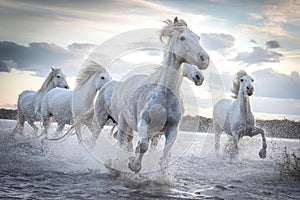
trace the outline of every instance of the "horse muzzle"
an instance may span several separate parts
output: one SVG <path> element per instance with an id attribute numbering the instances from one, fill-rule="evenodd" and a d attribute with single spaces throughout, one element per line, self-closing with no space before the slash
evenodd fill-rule
<path id="1" fill-rule="evenodd" d="M 253 95 L 254 89 L 255 88 L 247 88 L 247 95 L 249 96 Z"/>
<path id="2" fill-rule="evenodd" d="M 198 75 L 196 75 L 193 79 L 195 85 L 198 86 L 202 85 L 204 80 L 204 78 Z"/>

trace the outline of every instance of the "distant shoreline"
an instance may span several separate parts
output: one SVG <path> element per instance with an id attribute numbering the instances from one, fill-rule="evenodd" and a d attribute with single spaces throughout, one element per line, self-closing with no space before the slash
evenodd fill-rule
<path id="1" fill-rule="evenodd" d="M 268 137 L 286 138 L 299 139 L 300 139 L 300 121 L 297 122 L 292 120 L 284 119 L 282 120 L 256 120 L 256 124 L 260 127 L 265 129 Z M 212 120 L 213 119 L 200 116 L 197 116 L 193 117 L 188 115 L 183 117 L 182 122 L 180 126 L 180 130 L 184 131 L 203 132 L 207 132 L 212 133 L 213 131 Z M 0 119 L 5 119 L 16 120 L 17 110 L 9 109 L 5 109 L 1 108 L 0 111 Z"/>

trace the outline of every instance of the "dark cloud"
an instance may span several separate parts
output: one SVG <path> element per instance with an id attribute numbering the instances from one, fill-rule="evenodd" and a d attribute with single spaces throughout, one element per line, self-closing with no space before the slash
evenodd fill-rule
<path id="1" fill-rule="evenodd" d="M 8 64 L 3 61 L 0 61 L 0 72 L 10 72 L 11 71 L 11 67 L 10 69 L 8 65 L 6 65 Z"/>
<path id="2" fill-rule="evenodd" d="M 253 73 L 252 76 L 254 79 L 254 85 L 255 89 L 254 92 L 254 96 L 260 97 L 283 98 L 300 99 L 300 78 L 298 72 L 291 73 L 291 75 L 287 75 L 279 73 L 271 69 L 263 69 L 265 70 L 260 70 Z M 221 76 L 226 92 L 230 92 L 232 86 L 232 82 L 233 76 L 228 73 L 222 73 Z"/>
<path id="3" fill-rule="evenodd" d="M 282 47 L 281 46 L 278 41 L 272 40 L 271 41 L 267 41 L 266 44 L 267 48 L 271 49 L 276 48 Z"/>
<path id="4" fill-rule="evenodd" d="M 199 37 L 201 37 L 201 41 L 204 47 L 209 50 L 223 50 L 232 47 L 234 44 L 235 39 L 232 35 L 220 33 L 221 34 L 216 33 L 212 33 L 206 34 L 208 33 L 204 33 Z"/>
<path id="5" fill-rule="evenodd" d="M 283 56 L 283 54 L 273 51 L 272 51 L 268 49 L 264 49 L 260 47 L 253 47 L 253 48 L 252 52 L 241 52 L 233 59 L 236 61 L 240 61 L 248 65 L 256 64 L 260 64 L 264 62 L 280 62 L 280 58 L 284 57 Z"/>
<path id="6" fill-rule="evenodd" d="M 252 39 L 251 38 L 250 42 L 256 44 L 258 43 L 256 40 Z"/>
<path id="7" fill-rule="evenodd" d="M 11 68 L 14 68 L 20 70 L 34 71 L 39 76 L 45 76 L 48 72 L 50 66 L 56 67 L 60 67 L 67 70 L 69 75 L 75 75 L 77 71 L 74 67 L 78 69 L 81 65 L 83 61 L 85 56 L 93 50 L 97 46 L 92 44 L 82 44 L 74 43 L 69 45 L 67 49 L 60 47 L 56 45 L 43 42 L 38 42 L 31 43 L 27 46 L 23 46 L 12 42 L 2 41 L 4 42 L 0 42 L 0 72 L 10 72 Z"/>

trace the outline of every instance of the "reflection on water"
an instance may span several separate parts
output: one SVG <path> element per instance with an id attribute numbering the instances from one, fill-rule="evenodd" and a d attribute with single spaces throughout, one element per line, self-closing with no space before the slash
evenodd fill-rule
<path id="1" fill-rule="evenodd" d="M 91 155 L 77 142 L 76 136 L 72 136 L 62 143 L 41 142 L 39 139 L 27 140 L 35 135 L 29 129 L 25 129 L 26 135 L 22 136 L 17 136 L 16 140 L 9 139 L 9 134 L 13 129 L 15 121 L 0 121 L 1 132 L 0 137 L 0 182 L 0 198 L 36 198 L 59 199 L 64 198 L 79 199 L 189 199 L 297 199 L 300 195 L 300 180 L 292 177 L 282 177 L 277 162 L 282 154 L 282 150 L 286 147 L 290 151 L 299 150 L 299 140 L 277 139 L 268 138 L 268 157 L 263 160 L 259 158 L 258 153 L 261 143 L 260 137 L 246 138 L 241 141 L 240 156 L 238 160 L 230 160 L 226 154 L 222 153 L 217 157 L 213 152 L 213 135 L 204 133 L 195 133 L 181 132 L 177 139 L 177 144 L 172 152 L 173 160 L 166 174 L 162 175 L 159 170 L 146 173 L 136 174 L 129 172 L 116 173 L 108 170 Z M 228 142 L 225 135 L 222 139 L 223 146 Z M 146 163 L 152 163 L 146 159 L 143 167 L 147 168 Z M 162 148 L 162 142 L 158 148 Z M 105 156 L 109 158 L 109 154 Z"/>

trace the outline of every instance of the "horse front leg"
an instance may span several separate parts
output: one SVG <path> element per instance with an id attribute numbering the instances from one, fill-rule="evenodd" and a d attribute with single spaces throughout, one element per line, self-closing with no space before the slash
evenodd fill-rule
<path id="1" fill-rule="evenodd" d="M 165 136 L 166 140 L 165 141 L 165 145 L 163 150 L 163 154 L 160 160 L 160 165 L 162 173 L 164 173 L 165 168 L 168 166 L 169 162 L 170 155 L 170 151 L 177 137 L 178 131 L 178 127 L 176 126 L 172 126 L 174 127 L 166 128 L 165 132 Z"/>
<path id="2" fill-rule="evenodd" d="M 159 142 L 160 137 L 161 137 L 160 133 L 159 132 L 155 134 L 151 139 L 150 150 L 153 151 L 156 149 Z"/>
<path id="3" fill-rule="evenodd" d="M 215 133 L 214 137 L 215 143 L 215 151 L 218 156 L 219 153 L 220 145 L 220 141 L 222 132 L 221 128 L 215 123 L 213 124 Z"/>
<path id="4" fill-rule="evenodd" d="M 251 137 L 255 136 L 256 135 L 261 134 L 262 140 L 262 147 L 259 152 L 260 159 L 261 158 L 266 158 L 266 150 L 267 146 L 266 139 L 266 135 L 264 129 L 263 129 L 259 127 L 254 127 L 249 135 Z"/>
<path id="5" fill-rule="evenodd" d="M 148 130 L 149 126 L 147 122 L 143 119 L 139 121 L 138 126 L 138 131 L 140 140 L 139 141 L 135 151 L 136 155 L 135 157 L 131 159 L 128 165 L 129 169 L 136 173 L 137 173 L 141 170 L 142 166 L 142 160 L 145 153 L 147 152 L 149 144 L 148 134 Z"/>
<path id="6" fill-rule="evenodd" d="M 236 158 L 234 159 L 238 158 L 239 151 L 238 148 L 238 144 L 240 137 L 239 133 L 237 132 L 232 132 L 233 146 L 232 152 L 231 150 L 230 153 L 231 151 L 230 156 L 232 158 Z"/>

